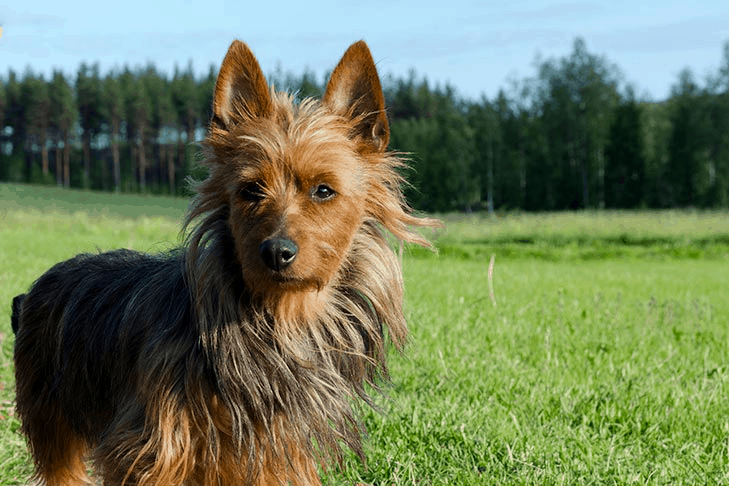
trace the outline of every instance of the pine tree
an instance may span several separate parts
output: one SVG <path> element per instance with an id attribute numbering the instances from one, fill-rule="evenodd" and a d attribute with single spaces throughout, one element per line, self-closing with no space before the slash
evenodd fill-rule
<path id="1" fill-rule="evenodd" d="M 15 182 L 19 182 L 24 179 L 25 165 L 24 157 L 25 151 L 24 143 L 26 138 L 25 113 L 25 106 L 22 101 L 21 96 L 21 83 L 18 79 L 16 73 L 11 69 L 9 71 L 7 81 L 5 85 L 6 106 L 5 111 L 5 120 L 6 126 L 10 128 L 11 133 L 9 137 L 9 141 L 11 146 L 11 153 L 3 167 L 3 179 Z"/>
<path id="2" fill-rule="evenodd" d="M 607 208 L 636 208 L 644 201 L 645 160 L 644 155 L 644 143 L 640 108 L 631 90 L 626 99 L 616 108 L 613 121 L 610 127 L 609 140 L 605 152 L 606 161 L 605 168 L 605 203 Z"/>
<path id="3" fill-rule="evenodd" d="M 26 181 L 35 181 L 33 154 L 38 150 L 41 154 L 41 162 L 42 178 L 49 174 L 49 165 L 47 141 L 50 113 L 50 102 L 47 85 L 42 76 L 37 76 L 29 69 L 25 74 L 21 87 L 21 102 L 24 108 L 24 125 L 27 129 L 25 142 L 27 161 Z"/>
<path id="4" fill-rule="evenodd" d="M 49 86 L 50 108 L 50 125 L 54 134 L 56 155 L 56 180 L 59 187 L 70 188 L 70 158 L 71 148 L 70 144 L 71 132 L 78 117 L 78 113 L 74 98 L 73 90 L 63 73 L 59 70 L 54 70 L 52 79 Z"/>
<path id="5" fill-rule="evenodd" d="M 149 127 L 149 114 L 150 110 L 147 92 L 140 75 L 131 71 L 128 67 L 125 67 L 121 76 L 120 83 L 124 99 L 127 139 L 130 148 L 131 172 L 132 181 L 138 176 L 138 187 L 143 193 L 146 189 L 147 153 L 147 142 Z"/>
<path id="6" fill-rule="evenodd" d="M 699 100 L 699 89 L 694 80 L 692 72 L 687 68 L 680 72 L 678 84 L 673 87 L 672 99 L 673 111 L 671 116 L 672 126 L 669 142 L 669 159 L 665 177 L 668 183 L 670 191 L 670 205 L 680 207 L 694 206 L 700 203 L 697 187 L 697 178 L 700 162 L 699 158 L 703 145 L 703 133 L 701 121 L 702 115 Z"/>
<path id="7" fill-rule="evenodd" d="M 120 147 L 119 147 L 124 110 L 124 101 L 120 85 L 118 80 L 119 76 L 118 73 L 112 71 L 106 75 L 103 81 L 103 101 L 104 117 L 109 129 L 109 135 L 112 152 L 112 165 L 114 192 L 121 192 L 121 164 Z"/>
<path id="8" fill-rule="evenodd" d="M 181 162 L 183 172 L 188 174 L 193 164 L 195 133 L 200 120 L 198 111 L 199 99 L 191 61 L 182 73 L 176 66 L 171 86 L 172 103 L 176 116 L 178 128 L 178 158 Z M 183 143 L 183 133 L 186 137 Z"/>
<path id="9" fill-rule="evenodd" d="M 92 183 L 91 176 L 91 145 L 93 140 L 101 131 L 103 121 L 102 88 L 98 63 L 90 66 L 83 62 L 78 71 L 76 81 L 76 91 L 79 120 L 82 131 L 82 143 L 84 168 L 82 182 L 83 187 L 90 188 Z"/>

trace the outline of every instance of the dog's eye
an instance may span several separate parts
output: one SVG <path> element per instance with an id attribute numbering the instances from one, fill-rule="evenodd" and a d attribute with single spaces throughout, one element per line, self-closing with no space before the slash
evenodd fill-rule
<path id="1" fill-rule="evenodd" d="M 250 182 L 245 184 L 240 191 L 240 194 L 243 199 L 250 202 L 258 202 L 265 198 L 265 194 L 264 189 L 260 182 Z"/>
<path id="2" fill-rule="evenodd" d="M 335 196 L 335 191 L 328 186 L 323 184 L 320 184 L 313 189 L 312 193 L 312 197 L 317 200 L 322 201 L 328 200 Z"/>

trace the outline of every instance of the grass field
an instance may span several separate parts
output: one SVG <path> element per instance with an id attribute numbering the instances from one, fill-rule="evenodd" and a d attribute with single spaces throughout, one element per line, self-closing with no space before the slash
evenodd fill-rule
<path id="1" fill-rule="evenodd" d="M 404 256 L 407 308 L 412 337 L 404 356 L 392 356 L 392 383 L 387 389 L 388 397 L 377 400 L 383 412 L 363 411 L 368 431 L 366 467 L 349 457 L 346 472 L 335 471 L 325 478 L 326 485 L 351 485 L 359 481 L 374 485 L 569 484 L 729 484 L 729 214 L 689 212 L 603 213 L 509 215 L 495 220 L 449 216 L 447 228 L 434 236 L 441 250 L 438 256 L 412 250 Z M 176 244 L 185 202 L 180 200 L 72 192 L 26 186 L 0 186 L 0 484 L 25 484 L 31 467 L 13 410 L 12 334 L 9 320 L 11 299 L 53 263 L 81 251 L 127 247 L 156 252 Z M 493 277 L 495 305 L 489 295 L 488 266 L 491 253 L 496 255 Z"/>

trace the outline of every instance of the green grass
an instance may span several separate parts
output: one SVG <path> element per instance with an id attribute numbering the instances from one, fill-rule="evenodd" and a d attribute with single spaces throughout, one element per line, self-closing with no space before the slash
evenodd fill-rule
<path id="1" fill-rule="evenodd" d="M 45 214 L 66 214 L 83 213 L 93 218 L 110 217 L 117 219 L 121 218 L 136 219 L 146 216 L 153 217 L 163 217 L 179 221 L 187 207 L 187 200 L 180 198 L 157 196 L 143 196 L 131 194 L 114 194 L 62 189 L 48 186 L 37 186 L 0 183 L 0 211 L 11 211 L 32 212 L 39 211 Z"/>
<path id="2" fill-rule="evenodd" d="M 377 485 L 564 484 L 729 484 L 729 263 L 724 240 L 729 229 L 729 215 L 720 213 L 656 212 L 511 215 L 496 221 L 448 217 L 448 227 L 435 236 L 441 251 L 437 257 L 412 250 L 404 256 L 407 308 L 412 335 L 404 356 L 391 356 L 392 383 L 378 402 L 383 412 L 362 411 L 369 431 L 366 466 L 348 457 L 347 468 L 324 478 L 327 485 L 350 485 L 360 482 Z M 78 252 L 125 247 L 157 252 L 176 244 L 185 201 L 170 199 L 158 199 L 50 190 L 35 186 L 0 186 L 0 484 L 23 484 L 30 472 L 29 459 L 13 413 L 12 335 L 9 320 L 11 299 L 51 265 Z M 487 270 L 491 253 L 496 253 L 493 281 L 495 307 L 490 298 Z M 589 255 L 587 250 L 602 245 L 612 250 Z"/>
<path id="3" fill-rule="evenodd" d="M 497 261 L 494 271 L 495 308 L 490 301 L 485 264 L 444 258 L 407 260 L 405 272 L 412 339 L 407 355 L 393 364 L 394 385 L 385 415 L 368 415 L 371 438 L 368 447 L 371 471 L 357 470 L 363 479 L 374 484 L 707 484 L 728 482 L 729 422 L 727 358 L 729 354 L 729 303 L 726 298 L 729 264 L 706 261 L 645 262 L 617 261 L 555 263 L 539 261 Z"/>
<path id="4" fill-rule="evenodd" d="M 729 215 L 725 212 L 669 211 L 632 211 L 628 212 L 606 211 L 593 212 L 587 211 L 538 214 L 506 214 L 493 218 L 483 216 L 445 215 L 446 227 L 436 235 L 436 241 L 442 254 L 462 258 L 487 258 L 492 254 L 502 257 L 513 258 L 541 259 L 553 261 L 578 260 L 594 260 L 633 257 L 656 260 L 681 258 L 702 259 L 729 259 Z"/>

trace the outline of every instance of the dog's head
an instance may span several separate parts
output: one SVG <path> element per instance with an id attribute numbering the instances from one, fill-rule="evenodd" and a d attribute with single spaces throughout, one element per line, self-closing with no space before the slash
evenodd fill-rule
<path id="1" fill-rule="evenodd" d="M 236 40 L 230 47 L 220 69 L 214 92 L 213 114 L 205 144 L 210 175 L 198 188 L 198 198 L 189 218 L 226 208 L 228 228 L 234 240 L 235 252 L 246 285 L 254 299 L 273 303 L 291 317 L 310 318 L 329 296 L 331 288 L 346 267 L 353 241 L 366 220 L 379 222 L 402 239 L 419 240 L 406 226 L 420 221 L 406 213 L 400 190 L 399 159 L 387 151 L 389 132 L 383 93 L 375 65 L 367 45 L 362 40 L 351 46 L 333 71 L 321 101 L 307 99 L 296 105 L 292 96 L 269 88 L 258 62 L 246 44 Z"/>

